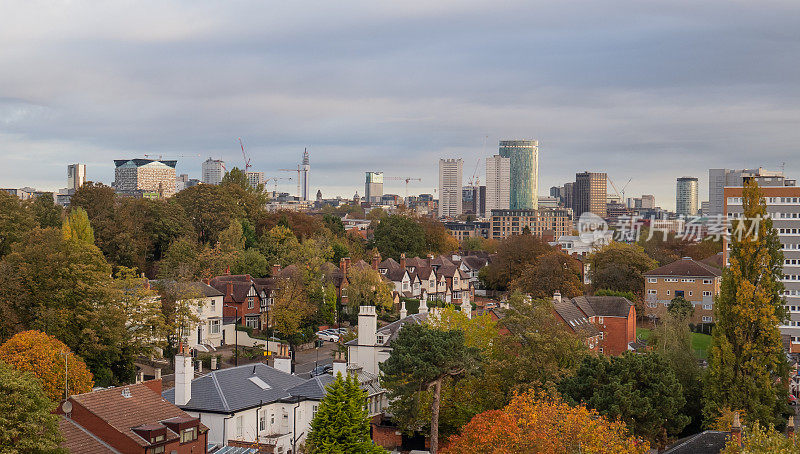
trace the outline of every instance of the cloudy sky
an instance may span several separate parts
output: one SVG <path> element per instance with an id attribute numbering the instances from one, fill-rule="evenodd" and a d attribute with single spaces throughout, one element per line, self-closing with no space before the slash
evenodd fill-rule
<path id="1" fill-rule="evenodd" d="M 311 186 L 327 195 L 363 193 L 364 170 L 384 171 L 388 175 L 422 177 L 412 192 L 429 192 L 437 185 L 439 157 L 463 157 L 466 182 L 480 158 L 494 153 L 502 138 L 534 138 L 540 141 L 540 192 L 574 178 L 575 171 L 605 171 L 620 186 L 631 178 L 626 194 L 655 193 L 658 205 L 673 209 L 676 176 L 700 176 L 701 200 L 706 197 L 708 167 L 780 167 L 784 161 L 787 175 L 799 177 L 798 148 L 800 141 L 800 3 L 793 1 L 499 1 L 439 0 L 390 2 L 374 1 L 109 1 L 0 0 L 0 187 L 30 186 L 51 190 L 66 186 L 66 164 L 86 162 L 89 179 L 111 184 L 114 159 L 152 155 L 179 156 L 178 171 L 199 179 L 201 161 L 211 156 L 239 166 L 243 163 L 236 138 L 242 136 L 255 168 L 271 176 L 288 176 L 276 169 L 294 167 L 307 146 L 312 160 Z M 404 193 L 402 184 L 387 185 L 386 192 Z M 293 182 L 283 182 L 280 189 L 295 192 Z"/>

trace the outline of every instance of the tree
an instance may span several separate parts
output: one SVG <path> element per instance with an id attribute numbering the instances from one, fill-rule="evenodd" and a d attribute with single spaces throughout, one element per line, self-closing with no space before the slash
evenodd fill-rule
<path id="1" fill-rule="evenodd" d="M 373 443 L 370 437 L 370 427 L 369 418 L 364 403 L 367 395 L 359 386 L 358 377 L 349 375 L 344 378 L 338 373 L 335 380 L 327 387 L 325 396 L 320 403 L 317 411 L 310 425 L 310 431 L 307 438 L 307 453 L 312 454 L 368 453 L 385 453 L 383 449 Z"/>
<path id="2" fill-rule="evenodd" d="M 219 244 L 214 247 L 206 245 L 200 246 L 185 239 L 181 238 L 171 244 L 164 257 L 158 264 L 158 275 L 160 279 L 165 279 L 189 281 L 212 277 L 224 273 L 227 268 L 233 266 L 237 258 L 237 253 L 224 251 Z"/>
<path id="3" fill-rule="evenodd" d="M 315 308 L 309 297 L 306 269 L 294 268 L 289 277 L 279 279 L 277 292 L 270 313 L 272 320 L 272 325 L 277 331 L 290 338 L 290 343 L 295 344 L 292 336 L 298 334 L 300 329 L 310 316 L 314 314 Z"/>
<path id="4" fill-rule="evenodd" d="M 92 228 L 86 211 L 80 207 L 76 207 L 70 211 L 64 220 L 62 226 L 62 234 L 66 240 L 82 242 L 90 245 L 94 245 L 94 232 Z"/>
<path id="5" fill-rule="evenodd" d="M 160 305 L 162 319 L 160 323 L 165 340 L 165 356 L 172 357 L 178 350 L 179 344 L 188 340 L 184 337 L 200 320 L 197 311 L 197 300 L 203 296 L 196 282 L 183 281 L 161 280 L 156 285 L 155 289 L 159 296 L 157 300 Z"/>
<path id="6" fill-rule="evenodd" d="M 451 233 L 445 228 L 444 224 L 435 219 L 426 216 L 422 216 L 415 219 L 423 227 L 425 242 L 425 248 L 427 252 L 435 254 L 448 254 L 457 251 L 459 247 L 459 243 Z"/>
<path id="7" fill-rule="evenodd" d="M 606 289 L 625 292 L 632 292 L 637 295 L 642 295 L 644 290 L 644 278 L 643 273 L 656 268 L 657 262 L 649 257 L 640 246 L 632 245 L 616 242 L 612 242 L 589 256 L 590 271 L 593 289 Z"/>
<path id="8" fill-rule="evenodd" d="M 565 379 L 558 386 L 559 390 L 568 401 L 583 404 L 598 411 L 602 415 L 610 419 L 619 419 L 627 424 L 634 434 L 642 437 L 659 446 L 664 446 L 668 442 L 668 437 L 676 435 L 688 424 L 689 418 L 681 412 L 685 404 L 682 388 L 666 360 L 656 353 L 639 355 L 627 352 L 621 356 L 608 358 L 604 356 L 586 356 L 576 375 Z"/>
<path id="9" fill-rule="evenodd" d="M 259 249 L 270 265 L 278 264 L 284 267 L 288 266 L 295 262 L 300 245 L 297 238 L 288 227 L 277 225 L 264 234 L 259 242 Z"/>
<path id="10" fill-rule="evenodd" d="M 537 258 L 554 249 L 540 238 L 532 235 L 515 235 L 502 240 L 499 244 L 496 255 L 490 265 L 482 269 L 479 276 L 489 289 L 504 290 L 508 288 L 512 281 L 518 278 L 529 265 L 535 265 Z"/>
<path id="11" fill-rule="evenodd" d="M 414 325 L 408 324 L 402 328 L 397 339 L 392 342 L 392 351 L 388 359 L 379 365 L 383 376 L 382 384 L 388 391 L 392 401 L 390 405 L 392 412 L 406 429 L 417 429 L 421 423 L 415 419 L 421 395 L 427 390 L 431 391 L 430 452 L 436 454 L 438 447 L 438 431 L 439 407 L 442 385 L 445 379 L 464 375 L 474 368 L 477 355 L 476 350 L 465 345 L 464 333 L 458 330 L 440 331 L 423 324 Z"/>
<path id="12" fill-rule="evenodd" d="M 125 324 L 123 348 L 133 356 L 153 356 L 157 348 L 163 346 L 164 330 L 164 320 L 162 310 L 162 305 L 155 291 L 150 289 L 150 282 L 147 278 L 138 276 L 133 268 L 120 267 L 115 274 L 115 278 L 112 284 L 113 298 L 116 308 L 120 310 L 124 316 Z"/>
<path id="13" fill-rule="evenodd" d="M 511 288 L 529 294 L 534 298 L 550 298 L 557 291 L 567 298 L 583 295 L 582 265 L 579 261 L 559 251 L 551 251 L 540 256 L 534 264 L 529 264 L 518 278 L 511 282 Z"/>
<path id="14" fill-rule="evenodd" d="M 761 425 L 757 421 L 751 426 L 745 427 L 742 433 L 742 442 L 741 447 L 736 439 L 730 438 L 727 443 L 721 454 L 796 454 L 800 453 L 800 444 L 798 444 L 794 436 L 788 436 L 775 430 L 774 426 L 769 426 L 765 427 Z"/>
<path id="15" fill-rule="evenodd" d="M 743 218 L 732 222 L 729 258 L 729 265 L 723 272 L 720 294 L 715 301 L 715 326 L 712 335 L 705 389 L 706 404 L 704 410 L 705 418 L 712 419 L 724 407 L 746 410 L 750 422 L 758 421 L 765 425 L 778 422 L 779 415 L 787 410 L 788 365 L 784 354 L 778 325 L 785 319 L 782 278 L 783 256 L 779 239 L 770 218 L 766 216 L 766 205 L 755 182 L 747 182 L 743 190 Z"/>
<path id="16" fill-rule="evenodd" d="M 389 257 L 399 260 L 400 254 L 405 253 L 408 257 L 423 256 L 429 251 L 426 248 L 425 229 L 411 217 L 400 215 L 390 215 L 380 219 L 374 230 L 374 237 L 373 242 L 384 257 Z"/>
<path id="17" fill-rule="evenodd" d="M 54 453 L 67 453 L 59 447 L 62 439 L 58 426 L 58 415 L 51 413 L 56 405 L 42 392 L 41 383 L 32 374 L 19 371 L 0 361 L 0 393 L 3 397 L 0 402 L 0 452 L 14 453 L 19 452 Z"/>
<path id="18" fill-rule="evenodd" d="M 691 316 L 694 312 L 694 304 L 686 299 L 682 296 L 677 296 L 671 300 L 668 306 L 668 313 L 681 320 L 685 320 L 686 318 Z"/>
<path id="19" fill-rule="evenodd" d="M 29 207 L 36 223 L 40 228 L 54 227 L 58 227 L 61 225 L 62 221 L 63 210 L 61 206 L 55 204 L 54 202 L 52 193 L 46 193 L 38 195 L 30 204 Z"/>
<path id="20" fill-rule="evenodd" d="M 22 240 L 33 227 L 35 222 L 30 213 L 24 209 L 20 201 L 17 197 L 11 195 L 4 191 L 0 191 L 0 258 L 9 253 L 13 244 Z"/>
<path id="21" fill-rule="evenodd" d="M 328 214 L 324 214 L 322 220 L 324 225 L 336 236 L 345 236 L 345 230 L 344 225 L 340 217 L 334 215 Z"/>
<path id="22" fill-rule="evenodd" d="M 226 172 L 221 181 L 221 184 L 234 184 L 239 186 L 244 189 L 251 189 L 252 187 L 250 184 L 246 173 L 237 167 L 233 167 L 230 171 Z"/>
<path id="23" fill-rule="evenodd" d="M 55 402 L 65 399 L 65 392 L 69 395 L 90 392 L 94 386 L 93 377 L 82 358 L 74 354 L 65 344 L 54 337 L 38 331 L 26 331 L 16 334 L 0 346 L 0 361 L 18 370 L 28 372 L 35 376 L 40 380 L 43 391 L 48 398 Z M 67 373 L 65 382 L 65 369 Z"/>
<path id="24" fill-rule="evenodd" d="M 386 282 L 381 274 L 371 268 L 365 267 L 353 267 L 348 270 L 348 282 L 347 289 L 348 305 L 352 313 L 357 313 L 358 307 L 364 305 L 375 306 L 384 309 L 391 309 L 393 306 L 392 292 L 395 287 L 390 282 Z"/>
<path id="25" fill-rule="evenodd" d="M 175 199 L 183 208 L 197 233 L 200 242 L 212 245 L 216 243 L 219 233 L 229 227 L 231 219 L 239 219 L 244 216 L 245 210 L 232 195 L 230 191 L 218 185 L 198 185 L 186 189 L 175 195 Z"/>
<path id="26" fill-rule="evenodd" d="M 507 454 L 584 452 L 589 453 L 647 453 L 649 446 L 645 443 L 638 443 L 636 439 L 629 436 L 625 423 L 605 418 L 582 405 L 572 406 L 555 397 L 550 397 L 531 391 L 514 397 L 510 404 L 501 410 L 488 411 L 475 416 L 463 429 L 462 434 L 452 437 L 444 452 L 455 454 L 503 453 Z"/>

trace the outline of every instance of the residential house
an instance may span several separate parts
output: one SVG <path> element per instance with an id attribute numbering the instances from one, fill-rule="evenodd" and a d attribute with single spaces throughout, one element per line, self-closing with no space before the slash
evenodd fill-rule
<path id="1" fill-rule="evenodd" d="M 254 329 L 261 329 L 262 296 L 261 289 L 250 275 L 233 275 L 227 274 L 212 278 L 209 282 L 210 286 L 223 293 L 223 319 L 225 324 L 235 323 L 247 326 Z"/>
<path id="2" fill-rule="evenodd" d="M 326 392 L 326 388 L 334 379 L 332 374 L 306 379 L 288 373 L 291 361 L 285 350 L 275 358 L 275 367 L 259 363 L 218 370 L 193 379 L 191 357 L 176 356 L 176 386 L 162 394 L 166 401 L 173 402 L 184 411 L 201 419 L 209 429 L 208 443 L 226 446 L 259 447 L 260 452 L 285 453 L 296 453 L 298 445 L 303 443 L 310 429 L 310 424 Z M 361 386 L 368 394 L 365 404 L 371 418 L 379 416 L 387 406 L 385 391 L 379 385 L 377 375 L 356 371 L 349 372 L 357 374 Z"/>
<path id="3" fill-rule="evenodd" d="M 385 260 L 378 265 L 378 271 L 394 283 L 396 292 L 405 297 L 446 302 L 454 305 L 469 304 L 474 300 L 474 287 L 468 273 L 460 268 L 460 263 L 455 263 L 446 257 L 429 255 L 426 259 L 418 258 L 406 258 L 405 254 L 401 254 L 400 263 L 390 258 Z"/>
<path id="4" fill-rule="evenodd" d="M 600 338 L 597 351 L 606 355 L 620 355 L 626 351 L 634 349 L 633 344 L 636 340 L 636 314 L 635 305 L 624 297 L 600 296 L 580 296 L 571 299 L 571 303 L 599 330 Z M 560 297 L 557 293 L 555 299 Z"/>
<path id="5" fill-rule="evenodd" d="M 60 416 L 59 429 L 64 439 L 62 446 L 74 454 L 115 453 L 129 453 L 154 454 L 165 453 L 188 454 L 206 453 L 208 448 L 208 428 L 198 417 L 190 415 L 161 397 L 161 380 L 152 380 L 144 383 L 102 389 L 72 396 L 58 407 L 57 412 Z"/>
<path id="6" fill-rule="evenodd" d="M 645 285 L 645 314 L 652 318 L 659 318 L 664 316 L 672 299 L 676 297 L 682 297 L 694 304 L 694 313 L 692 317 L 692 324 L 714 323 L 714 298 L 720 291 L 722 271 L 718 268 L 701 261 L 696 261 L 689 257 L 685 257 L 669 264 L 644 273 Z"/>
<path id="7" fill-rule="evenodd" d="M 185 329 L 181 336 L 189 349 L 194 349 L 205 352 L 212 351 L 224 344 L 222 329 L 223 319 L 223 293 L 203 282 L 179 283 L 175 281 L 166 281 L 152 280 L 148 282 L 151 288 L 169 291 L 174 294 L 185 294 L 183 302 L 188 304 L 191 308 L 198 321 Z"/>

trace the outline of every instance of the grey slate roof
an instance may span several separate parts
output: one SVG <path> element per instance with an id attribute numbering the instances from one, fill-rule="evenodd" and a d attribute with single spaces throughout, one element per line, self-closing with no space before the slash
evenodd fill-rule
<path id="1" fill-rule="evenodd" d="M 566 323 L 569 328 L 576 333 L 589 337 L 593 337 L 599 335 L 600 333 L 596 326 L 590 322 L 584 314 L 573 304 L 567 300 L 563 300 L 561 301 L 554 301 L 553 305 L 555 310 L 558 314 Z"/>
<path id="2" fill-rule="evenodd" d="M 213 287 L 202 282 L 190 282 L 179 284 L 186 286 L 186 290 L 191 293 L 201 295 L 205 297 L 213 297 L 224 296 L 223 293 Z M 163 285 L 167 287 L 178 285 L 176 281 L 168 280 L 150 280 L 151 286 L 156 286 Z"/>
<path id="3" fill-rule="evenodd" d="M 423 323 L 427 318 L 427 314 L 418 314 L 413 314 L 377 329 L 377 334 L 382 335 L 388 339 L 384 345 L 388 345 L 392 340 L 396 339 L 402 326 L 408 323 L 417 324 Z M 356 338 L 345 343 L 345 345 L 349 345 L 351 346 L 358 345 L 358 339 Z"/>
<path id="4" fill-rule="evenodd" d="M 633 304 L 627 299 L 623 297 L 605 296 L 580 296 L 572 299 L 576 306 L 588 317 L 596 316 L 619 317 L 628 317 L 630 309 Z"/>
<path id="5" fill-rule="evenodd" d="M 329 374 L 324 374 L 322 375 L 313 377 L 310 379 L 302 383 L 287 390 L 292 396 L 315 400 L 321 400 L 326 395 L 326 387 L 335 381 L 334 377 Z"/>
<path id="6" fill-rule="evenodd" d="M 683 439 L 679 440 L 666 450 L 663 454 L 717 454 L 722 451 L 725 447 L 729 433 L 725 432 L 711 430 L 707 430 L 698 434 L 692 435 Z"/>
<path id="7" fill-rule="evenodd" d="M 181 406 L 182 410 L 197 411 L 220 412 L 228 413 L 293 397 L 287 390 L 303 383 L 304 379 L 280 371 L 265 364 L 258 363 L 214 371 L 198 378 L 192 380 L 192 397 L 186 405 Z M 162 393 L 163 397 L 170 402 L 174 402 L 175 390 L 172 388 Z M 263 389 L 251 381 L 249 377 L 257 377 L 267 384 L 271 388 Z"/>

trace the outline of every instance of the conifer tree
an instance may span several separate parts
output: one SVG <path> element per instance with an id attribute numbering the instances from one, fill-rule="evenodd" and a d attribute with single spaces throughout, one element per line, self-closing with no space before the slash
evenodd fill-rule
<path id="1" fill-rule="evenodd" d="M 72 209 L 63 222 L 62 227 L 62 234 L 64 239 L 78 241 L 87 244 L 95 245 L 95 241 L 94 232 L 89 220 L 87 212 L 82 207 L 77 207 Z"/>
<path id="2" fill-rule="evenodd" d="M 788 365 L 783 351 L 780 332 L 778 326 L 786 317 L 782 295 L 784 288 L 781 282 L 783 257 L 777 233 L 773 228 L 771 219 L 766 218 L 766 205 L 755 182 L 747 182 L 743 190 L 743 218 L 732 221 L 729 258 L 729 266 L 724 270 L 720 293 L 715 302 L 716 325 L 713 334 L 705 386 L 705 401 L 704 415 L 707 421 L 712 420 L 725 408 L 743 410 L 751 423 L 759 421 L 763 424 L 777 423 L 778 416 L 787 409 Z"/>
<path id="3" fill-rule="evenodd" d="M 318 454 L 371 453 L 386 453 L 383 449 L 378 446 L 374 445 L 370 437 L 370 429 L 369 418 L 364 405 L 367 395 L 359 386 L 358 379 L 354 376 L 348 375 L 345 379 L 338 373 L 336 379 L 328 388 L 326 395 L 321 402 L 314 418 L 311 423 L 311 429 L 307 438 L 307 452 Z"/>

